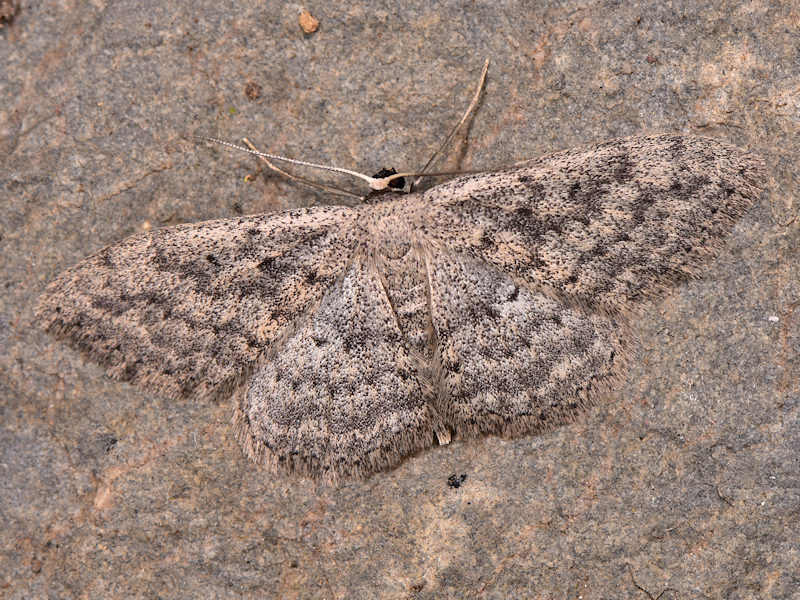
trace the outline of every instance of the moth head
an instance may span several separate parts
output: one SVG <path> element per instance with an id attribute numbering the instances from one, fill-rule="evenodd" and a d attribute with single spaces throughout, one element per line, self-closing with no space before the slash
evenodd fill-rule
<path id="1" fill-rule="evenodd" d="M 398 176 L 397 171 L 392 168 L 388 169 L 384 168 L 370 178 L 370 192 L 363 198 L 363 202 L 367 204 L 376 204 L 388 199 L 398 193 L 403 193 L 405 186 L 405 180 L 402 175 Z"/>
<path id="2" fill-rule="evenodd" d="M 372 176 L 373 182 L 369 183 L 372 189 L 377 191 L 389 188 L 397 190 L 402 190 L 405 185 L 405 180 L 403 176 L 398 174 L 394 168 L 385 168 Z"/>

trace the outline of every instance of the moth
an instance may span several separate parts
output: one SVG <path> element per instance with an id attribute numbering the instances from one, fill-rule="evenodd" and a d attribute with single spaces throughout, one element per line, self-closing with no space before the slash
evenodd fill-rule
<path id="1" fill-rule="evenodd" d="M 401 193 L 390 185 L 400 177 L 379 175 L 385 189 L 371 191 L 358 206 L 328 205 L 173 226 L 142 233 L 99 251 L 57 277 L 46 289 L 34 312 L 47 330 L 104 367 L 111 376 L 172 399 L 232 400 L 234 432 L 246 455 L 271 470 L 297 471 L 328 483 L 391 468 L 409 454 L 458 435 L 519 436 L 543 432 L 571 420 L 623 381 L 631 344 L 630 317 L 700 271 L 701 266 L 719 251 L 725 237 L 762 191 L 764 165 L 758 156 L 713 138 L 653 135 L 619 139 L 537 158 L 506 169 L 459 176 L 420 193 Z"/>

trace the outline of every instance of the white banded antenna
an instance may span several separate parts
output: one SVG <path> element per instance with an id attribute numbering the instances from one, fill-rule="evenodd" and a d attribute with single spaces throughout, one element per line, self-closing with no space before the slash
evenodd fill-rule
<path id="1" fill-rule="evenodd" d="M 226 146 L 240 151 L 248 153 L 267 159 L 280 161 L 296 165 L 350 175 L 361 179 L 367 182 L 371 189 L 377 191 L 389 188 L 389 183 L 394 180 L 407 176 L 412 176 L 417 174 L 394 174 L 380 178 L 371 177 L 353 170 L 327 165 L 298 160 L 259 151 L 214 138 L 190 134 L 189 137 Z"/>
<path id="2" fill-rule="evenodd" d="M 187 133 L 186 137 L 217 144 L 257 156 L 271 169 L 280 174 L 309 186 L 336 194 L 362 199 L 359 195 L 336 187 L 311 181 L 287 172 L 273 165 L 269 160 L 280 161 L 290 164 L 344 174 L 359 178 L 366 182 L 372 191 L 391 191 L 402 192 L 405 186 L 404 177 L 417 177 L 409 186 L 410 191 L 419 184 L 421 177 L 472 174 L 476 171 L 428 172 L 429 168 L 440 158 L 442 152 L 451 142 L 476 107 L 484 86 L 489 63 L 488 58 L 484 64 L 476 91 L 468 108 L 460 120 L 420 172 L 395 173 L 391 170 L 383 170 L 376 175 L 371 176 L 349 169 L 294 159 L 274 154 L 258 151 L 246 137 L 242 140 L 249 148 L 215 138 Z"/>

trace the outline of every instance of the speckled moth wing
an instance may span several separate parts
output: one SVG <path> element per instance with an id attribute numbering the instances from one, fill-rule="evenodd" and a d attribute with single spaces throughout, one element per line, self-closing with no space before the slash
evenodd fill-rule
<path id="1" fill-rule="evenodd" d="M 431 445 L 435 435 L 450 437 L 431 402 L 431 382 L 425 376 L 401 327 L 374 263 L 369 257 L 358 254 L 342 279 L 323 298 L 317 310 L 285 340 L 279 351 L 256 370 L 238 400 L 234 421 L 237 435 L 247 455 L 274 470 L 296 470 L 332 482 L 341 476 L 362 476 L 394 465 L 409 453 Z"/>
<path id="2" fill-rule="evenodd" d="M 353 229 L 353 211 L 346 207 L 323 206 L 279 213 L 180 225 L 143 233 L 108 247 L 61 274 L 46 289 L 35 311 L 46 328 L 106 368 L 111 375 L 172 397 L 224 397 L 245 376 L 259 357 L 294 320 L 302 316 L 342 274 L 356 244 Z"/>
<path id="3" fill-rule="evenodd" d="M 451 428 L 461 434 L 491 433 L 512 436 L 542 432 L 572 420 L 596 400 L 600 393 L 616 387 L 621 381 L 628 355 L 626 340 L 629 332 L 624 317 L 589 310 L 579 305 L 570 306 L 545 294 L 530 291 L 487 262 L 469 256 L 433 251 L 425 262 L 429 273 L 432 334 L 437 351 L 433 358 L 432 372 L 436 373 L 437 407 Z"/>
<path id="4" fill-rule="evenodd" d="M 756 156 L 728 144 L 708 138 L 662 135 L 626 138 L 542 157 L 514 168 L 453 179 L 427 191 L 416 212 L 407 216 L 428 238 L 454 251 L 477 256 L 527 284 L 534 291 L 548 288 L 573 299 L 609 310 L 630 311 L 643 301 L 657 296 L 692 274 L 720 247 L 722 240 L 762 191 L 763 162 Z"/>

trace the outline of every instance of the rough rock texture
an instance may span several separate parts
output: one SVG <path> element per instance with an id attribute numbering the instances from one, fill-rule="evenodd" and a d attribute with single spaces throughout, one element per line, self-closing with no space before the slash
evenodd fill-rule
<path id="1" fill-rule="evenodd" d="M 800 221 L 795 197 L 800 187 L 800 64 L 797 60 L 800 11 L 794 3 L 581 3 L 419 3 L 240 3 L 233 9 L 217 2 L 147 4 L 124 1 L 111 3 L 23 4 L 11 24 L 0 30 L 0 516 L 0 596 L 12 598 L 130 597 L 427 598 L 792 598 L 800 586 L 800 392 L 798 388 Z M 109 243 L 155 226 L 340 201 L 259 172 L 259 165 L 246 156 L 180 139 L 188 131 L 235 141 L 244 135 L 268 150 L 371 172 L 390 165 L 404 171 L 422 165 L 467 105 L 484 58 L 492 60 L 486 92 L 467 137 L 462 137 L 444 167 L 485 168 L 509 165 L 542 153 L 618 136 L 662 131 L 710 135 L 756 151 L 766 159 L 768 191 L 740 223 L 702 279 L 684 286 L 633 324 L 640 339 L 626 386 L 578 422 L 542 436 L 461 441 L 420 453 L 387 474 L 329 489 L 300 478 L 272 476 L 243 457 L 229 425 L 230 406 L 164 400 L 116 382 L 41 331 L 31 313 L 37 296 L 56 274 Z M 317 32 L 305 34 L 297 21 L 305 9 L 321 21 Z"/>

